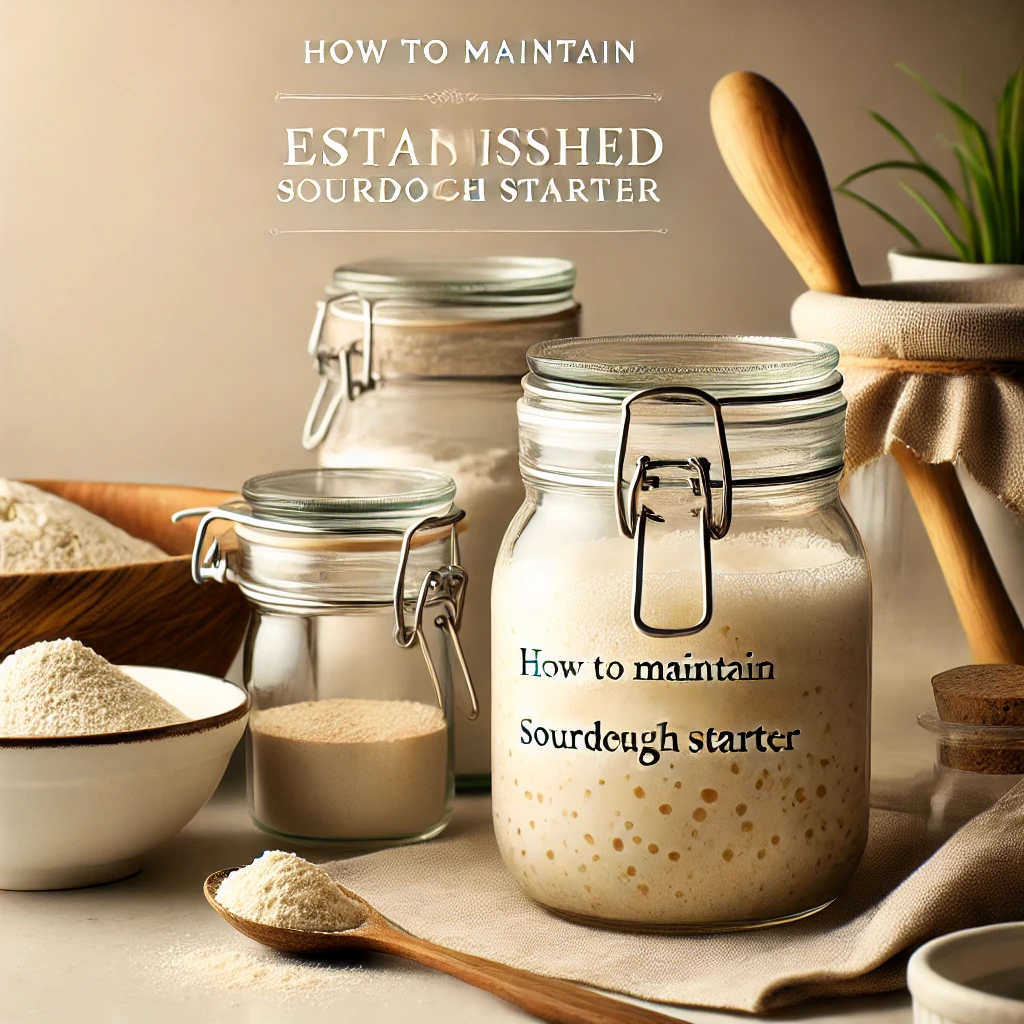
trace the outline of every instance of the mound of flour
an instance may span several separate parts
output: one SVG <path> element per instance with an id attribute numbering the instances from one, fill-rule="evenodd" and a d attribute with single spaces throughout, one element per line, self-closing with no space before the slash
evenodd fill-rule
<path id="1" fill-rule="evenodd" d="M 22 649 L 0 663 L 0 737 L 47 737 L 93 735 L 161 727 L 190 721 L 180 711 L 148 687 L 134 679 L 78 641 L 64 639 L 37 643 Z"/>
<path id="2" fill-rule="evenodd" d="M 238 916 L 261 924 L 306 931 L 346 931 L 359 925 L 366 917 L 366 910 L 346 894 L 322 868 L 293 854 L 280 851 L 267 851 L 248 866 L 230 873 L 222 882 L 217 893 L 217 900 L 225 908 Z"/>
<path id="3" fill-rule="evenodd" d="M 165 553 L 151 543 L 136 538 L 78 505 L 27 484 L 0 478 L 0 573 L 16 573 L 68 569 L 98 568 L 134 562 L 149 561 L 165 557 Z"/>

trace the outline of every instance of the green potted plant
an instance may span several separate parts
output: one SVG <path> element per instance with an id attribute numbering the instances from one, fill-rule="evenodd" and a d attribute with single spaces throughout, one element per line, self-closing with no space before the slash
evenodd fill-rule
<path id="1" fill-rule="evenodd" d="M 905 65 L 896 66 L 919 82 L 952 117 L 958 136 L 949 142 L 958 165 L 961 182 L 959 188 L 921 154 L 907 136 L 881 114 L 870 110 L 870 115 L 896 142 L 908 156 L 874 163 L 847 176 L 834 187 L 836 192 L 859 202 L 884 219 L 910 243 L 912 249 L 900 248 L 889 251 L 890 270 L 894 280 L 1024 277 L 1024 61 L 1010 77 L 998 101 L 995 131 L 992 136 L 975 117 Z M 902 221 L 849 186 L 868 175 L 889 170 L 912 174 L 937 194 L 937 203 L 903 179 L 898 183 L 937 225 L 952 251 L 947 254 L 924 249 L 918 238 Z"/>

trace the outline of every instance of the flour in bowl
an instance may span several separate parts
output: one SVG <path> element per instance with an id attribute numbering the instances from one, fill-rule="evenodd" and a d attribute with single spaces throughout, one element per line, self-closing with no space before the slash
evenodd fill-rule
<path id="1" fill-rule="evenodd" d="M 17 573 L 73 569 L 98 568 L 135 562 L 153 561 L 167 556 L 152 543 L 133 537 L 106 520 L 69 501 L 25 483 L 0 478 L 0 573 Z"/>
<path id="2" fill-rule="evenodd" d="M 307 931 L 342 932 L 357 927 L 367 917 L 365 908 L 346 894 L 322 868 L 293 854 L 280 851 L 267 851 L 248 866 L 232 872 L 221 882 L 217 892 L 217 901 L 226 909 L 240 917 L 264 925 Z"/>
<path id="3" fill-rule="evenodd" d="M 92 735 L 139 730 L 183 723 L 190 720 L 180 710 L 78 641 L 63 639 L 36 643 L 11 655 L 0 664 L 0 737 L 51 737 Z"/>

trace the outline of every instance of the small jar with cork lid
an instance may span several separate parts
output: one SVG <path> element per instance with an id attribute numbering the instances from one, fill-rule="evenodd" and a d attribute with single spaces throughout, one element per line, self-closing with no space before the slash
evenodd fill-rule
<path id="1" fill-rule="evenodd" d="M 490 778 L 490 581 L 496 555 L 506 528 L 524 498 L 518 466 L 516 410 L 527 349 L 537 341 L 580 334 L 580 307 L 573 297 L 576 267 L 565 259 L 529 257 L 486 257 L 482 258 L 376 259 L 338 267 L 315 321 L 308 346 L 321 380 L 303 430 L 303 446 L 318 450 L 321 466 L 427 467 L 453 477 L 466 518 L 462 538 L 463 561 L 475 584 L 466 605 L 461 636 L 480 697 L 482 715 L 475 721 L 458 720 L 456 727 L 456 770 L 460 788 L 485 788 Z M 340 640 L 329 618 L 319 622 L 318 656 L 330 661 Z"/>
<path id="2" fill-rule="evenodd" d="M 936 737 L 936 752 L 927 810 L 931 830 L 945 834 L 993 805 L 1007 792 L 1024 779 L 1024 665 L 969 665 L 955 668 L 936 675 L 931 682 L 937 708 L 919 714 L 918 724 Z"/>
<path id="3" fill-rule="evenodd" d="M 468 578 L 459 558 L 458 529 L 464 514 L 454 503 L 455 486 L 449 477 L 429 470 L 368 468 L 286 471 L 253 478 L 244 483 L 241 500 L 178 514 L 201 514 L 193 555 L 193 578 L 237 583 L 252 607 L 244 648 L 244 678 L 253 706 L 246 740 L 250 813 L 258 827 L 294 842 L 365 846 L 413 842 L 439 834 L 451 816 L 453 791 L 453 664 L 465 677 L 472 716 L 477 713 L 476 698 L 459 641 L 458 626 Z M 317 657 L 318 625 L 329 619 L 338 640 L 331 660 Z M 206 548 L 206 531 L 214 520 L 227 520 L 234 529 Z"/>

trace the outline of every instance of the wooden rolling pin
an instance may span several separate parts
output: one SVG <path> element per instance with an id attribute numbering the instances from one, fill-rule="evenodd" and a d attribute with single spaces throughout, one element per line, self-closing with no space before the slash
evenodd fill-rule
<path id="1" fill-rule="evenodd" d="M 711 123 L 722 157 L 740 190 L 811 289 L 852 297 L 861 292 L 844 242 L 821 159 L 803 120 L 789 99 L 769 80 L 750 72 L 735 72 L 719 80 L 711 96 Z M 1024 663 L 1024 629 L 1003 584 L 952 465 L 923 463 L 907 446 L 896 443 L 892 452 L 903 472 L 937 558 L 977 663 Z"/>

